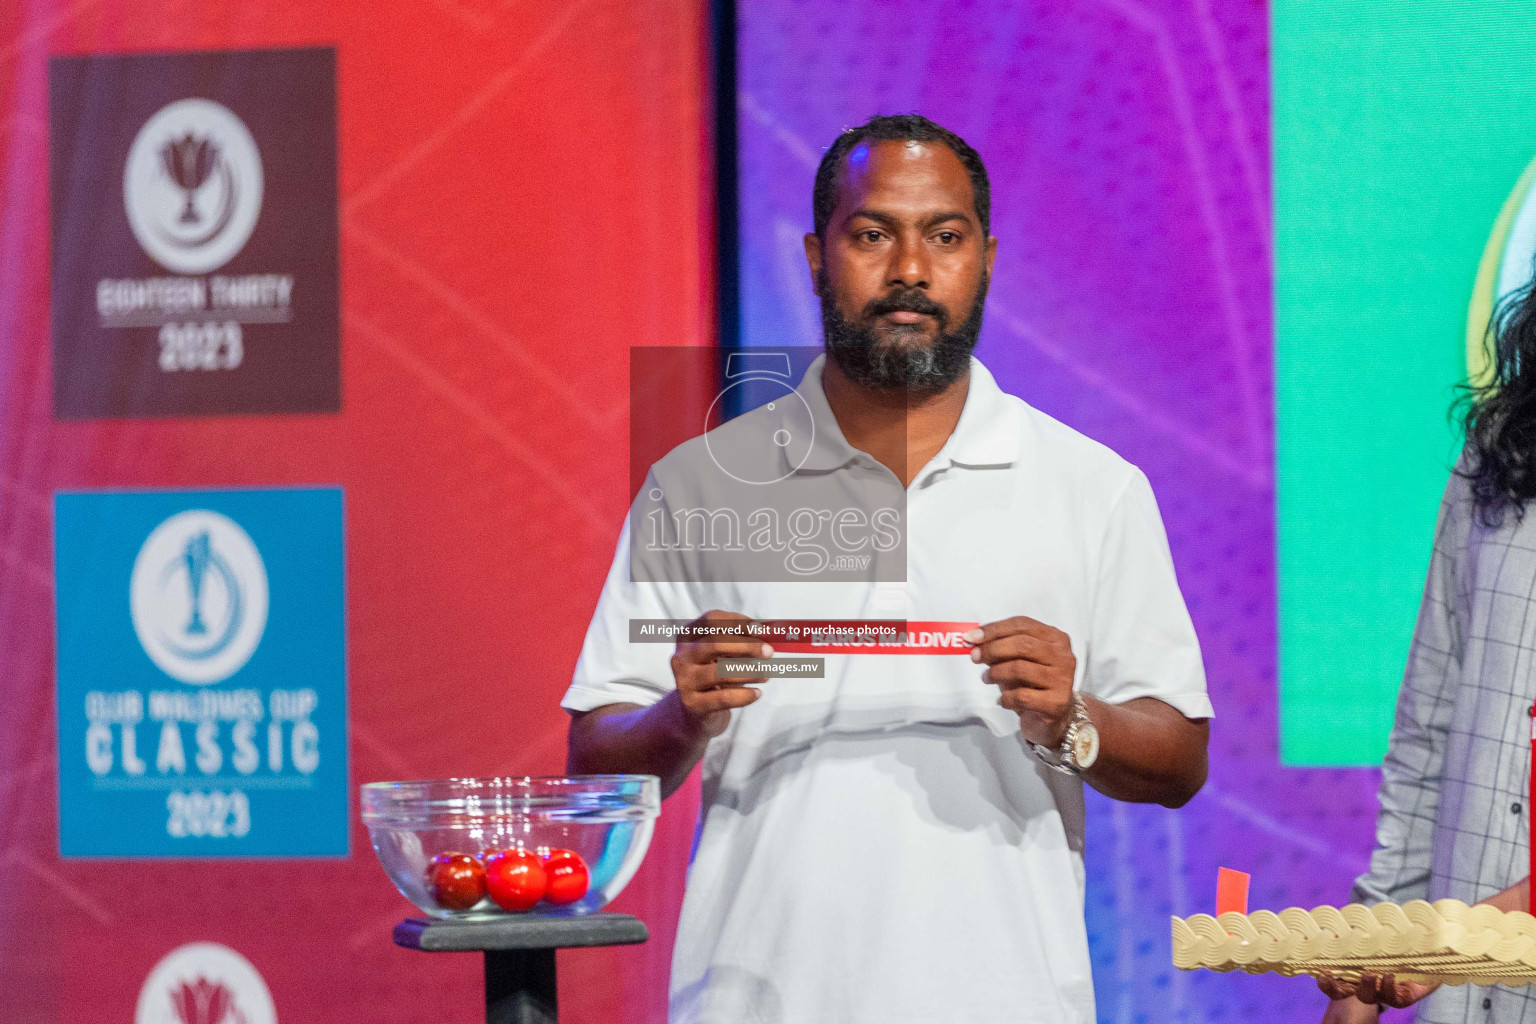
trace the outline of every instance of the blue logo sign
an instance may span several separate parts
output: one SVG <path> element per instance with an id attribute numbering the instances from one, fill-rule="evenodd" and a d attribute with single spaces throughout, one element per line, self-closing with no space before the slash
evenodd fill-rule
<path id="1" fill-rule="evenodd" d="M 295 857 L 348 855 L 348 812 L 342 491 L 331 489 L 61 493 L 55 497 L 60 843 L 64 857 Z"/>

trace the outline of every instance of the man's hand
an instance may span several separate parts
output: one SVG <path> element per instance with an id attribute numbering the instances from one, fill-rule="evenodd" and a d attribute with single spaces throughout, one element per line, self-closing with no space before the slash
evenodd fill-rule
<path id="1" fill-rule="evenodd" d="M 639 773 L 659 776 L 663 798 L 678 790 L 700 759 L 710 739 L 728 727 L 731 710 L 758 700 L 762 691 L 742 684 L 767 678 L 721 680 L 716 677 L 719 657 L 764 657 L 772 652 L 768 645 L 752 637 L 752 621 L 740 614 L 710 611 L 689 626 L 733 626 L 732 632 L 713 637 L 681 637 L 670 662 L 677 688 L 659 701 L 646 707 L 628 703 L 609 704 L 572 716 L 566 770 L 571 774 Z"/>
<path id="2" fill-rule="evenodd" d="M 1344 998 L 1333 999 L 1329 1004 L 1320 1024 L 1375 1024 L 1381 1018 L 1381 1008 L 1375 1004 L 1366 1004 L 1351 996 Z"/>
<path id="3" fill-rule="evenodd" d="M 1194 796 L 1206 780 L 1209 722 L 1189 719 L 1169 703 L 1151 696 L 1110 703 L 1088 696 L 1084 701 L 1100 739 L 1099 759 L 1082 776 L 1089 785 L 1113 799 L 1180 807 Z M 1000 688 L 998 704 L 1018 714 L 1023 737 L 1047 749 L 1058 750 L 1073 716 L 1073 682 L 1077 662 L 1067 633 L 1028 617 L 1019 616 L 981 626 L 965 635 L 974 645 L 972 660 L 985 665 L 982 680 Z"/>
<path id="4" fill-rule="evenodd" d="M 724 680 L 717 678 L 717 660 L 721 658 L 764 658 L 772 655 L 772 647 L 754 637 L 752 619 L 737 613 L 711 610 L 689 625 L 690 630 L 705 626 L 732 627 L 732 635 L 718 638 L 680 639 L 671 661 L 678 697 L 687 716 L 700 727 L 706 737 L 718 736 L 729 725 L 731 709 L 747 706 L 761 697 L 761 690 L 743 684 L 747 682 L 767 681 L 767 676 Z"/>
<path id="5" fill-rule="evenodd" d="M 968 633 L 965 639 L 977 645 L 971 652 L 972 660 L 987 666 L 982 675 L 983 681 L 1000 687 L 999 705 L 1015 712 L 1019 717 L 1025 738 L 1051 750 L 1060 746 L 1072 717 L 1072 694 L 1076 662 L 1069 637 L 1062 631 L 1028 617 L 1018 616 L 984 625 Z"/>
<path id="6" fill-rule="evenodd" d="M 1323 1020 L 1325 1024 L 1352 1024 L 1357 1021 L 1369 1022 L 1378 1019 L 1380 1007 L 1407 1008 L 1425 997 L 1440 986 L 1399 980 L 1390 975 L 1381 976 L 1366 973 L 1355 983 L 1326 975 L 1318 977 L 1318 987 L 1332 1000 Z"/>

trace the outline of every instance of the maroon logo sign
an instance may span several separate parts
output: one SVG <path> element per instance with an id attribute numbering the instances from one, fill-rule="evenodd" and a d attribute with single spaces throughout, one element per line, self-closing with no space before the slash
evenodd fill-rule
<path id="1" fill-rule="evenodd" d="M 133 1019 L 136 1024 L 277 1024 L 277 1015 L 270 991 L 254 965 L 235 950 L 213 942 L 192 942 L 174 949 L 155 965 L 141 988 Z"/>
<path id="2" fill-rule="evenodd" d="M 335 54 L 329 47 L 304 49 L 53 58 L 50 65 L 52 228 L 52 327 L 55 415 L 79 418 L 340 411 L 337 228 Z"/>

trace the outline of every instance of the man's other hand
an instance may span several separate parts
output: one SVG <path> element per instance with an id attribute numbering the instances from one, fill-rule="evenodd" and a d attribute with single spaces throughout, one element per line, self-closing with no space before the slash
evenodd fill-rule
<path id="1" fill-rule="evenodd" d="M 765 658 L 771 655 L 773 648 L 755 637 L 755 628 L 751 619 L 738 613 L 710 610 L 690 624 L 690 631 L 703 627 L 728 627 L 731 633 L 714 638 L 705 636 L 694 638 L 687 635 L 678 641 L 671 663 L 678 696 L 686 714 L 709 738 L 718 735 L 729 725 L 731 709 L 747 706 L 759 699 L 762 691 L 744 683 L 767 681 L 767 676 L 724 680 L 717 678 L 717 661 L 721 658 Z"/>
<path id="2" fill-rule="evenodd" d="M 1061 744 L 1072 717 L 1072 694 L 1076 662 L 1067 633 L 1028 617 L 1019 616 L 983 625 L 967 634 L 966 639 L 977 645 L 970 654 L 973 660 L 988 667 L 981 673 L 984 682 L 1000 687 L 999 705 L 1017 713 L 1026 739 L 1052 750 Z"/>

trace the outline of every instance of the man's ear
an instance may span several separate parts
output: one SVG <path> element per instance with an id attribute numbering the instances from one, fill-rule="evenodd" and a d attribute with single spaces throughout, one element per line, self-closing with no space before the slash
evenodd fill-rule
<path id="1" fill-rule="evenodd" d="M 992 275 L 997 249 L 997 238 L 994 236 L 989 236 L 985 243 L 985 261 L 986 271 L 989 279 Z"/>
<path id="2" fill-rule="evenodd" d="M 803 238 L 804 249 L 811 276 L 813 292 L 819 296 L 819 284 L 823 258 L 822 241 L 815 233 L 806 233 Z"/>

